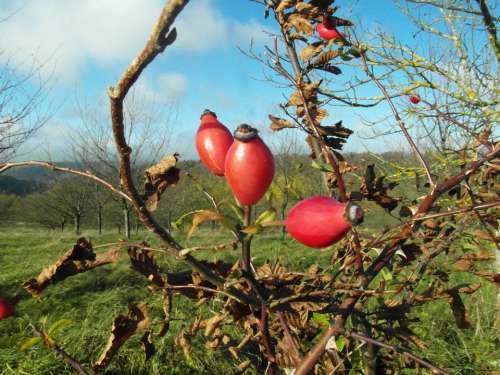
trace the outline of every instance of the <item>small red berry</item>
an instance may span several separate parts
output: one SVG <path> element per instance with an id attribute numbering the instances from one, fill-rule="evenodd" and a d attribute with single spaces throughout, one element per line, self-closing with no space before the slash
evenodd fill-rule
<path id="1" fill-rule="evenodd" d="M 234 134 L 234 141 L 227 153 L 225 164 L 225 174 L 229 185 L 237 200 L 243 205 L 252 205 L 258 202 L 264 195 L 272 182 L 275 168 L 273 155 L 267 146 L 258 135 L 258 131 L 249 125 L 243 124 L 238 127 Z"/>
<path id="2" fill-rule="evenodd" d="M 218 121 L 216 114 L 206 109 L 201 116 L 201 122 L 196 135 L 196 147 L 201 160 L 204 165 L 217 176 L 223 176 L 226 153 L 233 142 L 233 138 L 230 132 L 223 124 Z"/>
<path id="3" fill-rule="evenodd" d="M 326 40 L 339 39 L 343 39 L 345 38 L 343 33 L 339 32 L 335 27 L 330 27 L 322 22 L 322 23 L 317 24 L 316 29 L 318 33 L 321 38 Z"/>
<path id="4" fill-rule="evenodd" d="M 13 315 L 14 311 L 13 307 L 5 300 L 1 298 L 0 299 L 0 320 L 5 319 Z"/>
<path id="5" fill-rule="evenodd" d="M 419 103 L 421 99 L 419 95 L 417 94 L 412 94 L 409 99 L 412 104 L 417 104 Z"/>
<path id="6" fill-rule="evenodd" d="M 301 201 L 294 206 L 289 212 L 286 221 L 287 230 L 291 236 L 299 242 L 309 247 L 318 248 L 329 246 L 343 238 L 353 225 L 359 224 L 363 218 L 363 213 L 360 207 L 356 204 L 339 202 L 332 198 L 321 196 L 316 196 Z"/>

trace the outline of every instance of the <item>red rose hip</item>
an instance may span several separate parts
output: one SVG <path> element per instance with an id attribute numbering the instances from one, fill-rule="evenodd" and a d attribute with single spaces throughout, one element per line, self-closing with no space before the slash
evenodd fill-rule
<path id="1" fill-rule="evenodd" d="M 409 99 L 412 104 L 417 104 L 419 103 L 421 99 L 419 95 L 417 94 L 412 94 Z"/>
<path id="2" fill-rule="evenodd" d="M 318 24 L 317 23 L 316 30 L 321 38 L 326 40 L 339 39 L 344 39 L 344 35 L 340 32 L 334 27 L 330 27 L 329 25 L 326 25 L 322 22 Z"/>
<path id="3" fill-rule="evenodd" d="M 298 202 L 289 212 L 286 221 L 286 226 L 290 235 L 299 242 L 309 247 L 316 248 L 320 248 L 330 246 L 344 237 L 353 225 L 359 224 L 363 218 L 363 213 L 359 205 L 351 203 L 345 203 L 339 202 L 332 198 L 321 196 L 315 196 Z"/>
<path id="4" fill-rule="evenodd" d="M 223 124 L 219 122 L 215 113 L 205 109 L 201 116 L 201 122 L 196 135 L 196 146 L 200 159 L 205 166 L 217 176 L 224 176 L 225 155 L 233 142 L 233 138 L 230 132 Z"/>
<path id="5" fill-rule="evenodd" d="M 243 205 L 252 205 L 258 202 L 264 195 L 272 182 L 275 168 L 273 155 L 267 146 L 258 135 L 258 131 L 252 127 L 246 124 L 242 124 L 236 130 L 234 134 L 234 141 L 227 153 L 225 164 L 225 175 L 233 193 L 238 201 Z"/>
<path id="6" fill-rule="evenodd" d="M 14 311 L 13 307 L 5 300 L 1 298 L 0 299 L 0 320 L 5 319 L 13 315 Z"/>

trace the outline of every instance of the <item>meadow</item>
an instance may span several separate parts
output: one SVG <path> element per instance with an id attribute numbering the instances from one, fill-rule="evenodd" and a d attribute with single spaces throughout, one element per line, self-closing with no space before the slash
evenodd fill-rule
<path id="1" fill-rule="evenodd" d="M 107 340 L 114 317 L 126 312 L 128 304 L 139 301 L 147 302 L 153 328 L 160 325 L 161 311 L 161 299 L 147 290 L 148 280 L 132 270 L 125 249 L 119 261 L 67 279 L 59 284 L 48 287 L 40 300 L 33 299 L 20 285 L 36 275 L 71 247 L 76 238 L 74 234 L 45 231 L 19 225 L 0 229 L 0 296 L 15 302 L 15 317 L 0 321 L 0 374 L 69 374 L 75 372 L 52 351 L 39 344 L 25 351 L 20 350 L 22 343 L 33 335 L 30 324 L 48 329 L 56 322 L 64 320 L 64 326 L 53 335 L 57 343 L 81 362 L 90 367 L 88 361 L 96 359 Z M 494 323 L 498 316 L 496 287 L 483 281 L 483 287 L 476 294 L 463 296 L 472 327 L 463 331 L 457 328 L 447 301 L 436 301 L 416 309 L 412 314 L 415 319 L 410 325 L 423 339 L 426 348 L 416 349 L 422 356 L 446 368 L 453 374 L 491 374 L 500 369 L 500 334 Z M 193 348 L 191 359 L 187 361 L 175 343 L 175 334 L 181 326 L 190 325 L 196 310 L 206 317 L 214 309 L 213 302 L 196 307 L 194 302 L 177 294 L 173 299 L 172 324 L 169 332 L 156 347 L 156 353 L 146 364 L 137 334 L 125 344 L 108 369 L 106 374 L 233 374 L 236 363 L 226 350 L 206 350 L 201 334 L 192 342 Z M 280 233 L 275 231 L 256 237 L 253 247 L 254 263 L 258 264 L 279 259 L 285 266 L 301 271 L 315 264 L 328 268 L 331 251 L 319 251 L 307 249 L 288 238 L 281 239 Z M 175 233 L 187 247 L 208 243 L 222 243 L 232 240 L 228 234 L 220 230 L 201 229 L 188 241 L 183 233 Z M 239 253 L 236 249 L 202 253 L 204 259 L 235 261 Z M 82 235 L 91 238 L 93 245 L 116 242 L 116 233 L 111 232 L 98 236 L 94 231 L 85 231 Z M 184 266 L 159 255 L 158 260 L 163 270 L 173 271 L 184 270 Z M 470 281 L 469 275 L 454 273 L 449 281 L 450 285 Z M 154 244 L 156 240 L 145 232 L 138 232 L 131 241 L 147 241 Z M 252 366 L 247 374 L 259 373 Z M 445 262 L 444 258 L 435 261 Z"/>

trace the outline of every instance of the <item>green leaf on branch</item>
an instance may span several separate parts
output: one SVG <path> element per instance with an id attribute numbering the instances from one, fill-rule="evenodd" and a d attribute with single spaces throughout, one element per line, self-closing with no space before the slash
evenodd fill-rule
<path id="1" fill-rule="evenodd" d="M 25 351 L 38 344 L 41 342 L 42 338 L 38 336 L 37 336 L 26 339 L 21 345 L 20 348 L 21 351 Z"/>
<path id="2" fill-rule="evenodd" d="M 55 333 L 65 327 L 73 323 L 71 320 L 67 319 L 61 319 L 52 324 L 47 331 L 47 333 L 49 336 Z"/>
<path id="3" fill-rule="evenodd" d="M 332 166 L 326 163 L 315 160 L 313 160 L 311 166 L 316 169 L 320 170 L 322 172 L 329 172 L 333 173 L 333 169 Z"/>
<path id="4" fill-rule="evenodd" d="M 256 224 L 263 224 L 276 220 L 277 212 L 275 208 L 272 207 L 266 210 L 267 211 L 262 212 L 256 220 Z"/>
<path id="5" fill-rule="evenodd" d="M 387 281 L 387 282 L 392 280 L 393 276 L 391 272 L 386 268 L 385 267 L 381 269 L 380 273 L 384 280 Z"/>

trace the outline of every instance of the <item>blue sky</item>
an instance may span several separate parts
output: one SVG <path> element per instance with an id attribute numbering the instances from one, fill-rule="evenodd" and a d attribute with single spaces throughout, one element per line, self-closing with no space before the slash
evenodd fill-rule
<path id="1" fill-rule="evenodd" d="M 83 0 L 79 1 L 47 0 L 1 0 L 0 5 L 0 19 L 15 12 L 8 20 L 0 24 L 0 65 L 8 56 L 21 75 L 34 57 L 44 64 L 40 74 L 52 77 L 49 95 L 54 114 L 51 120 L 25 148 L 22 157 L 42 158 L 49 147 L 53 158 L 60 159 L 68 152 L 67 138 L 78 124 L 74 111 L 76 97 L 98 105 L 103 103 L 106 87 L 113 84 L 143 44 L 164 2 L 159 0 Z M 177 42 L 149 66 L 139 84 L 140 93 L 158 100 L 158 106 L 163 101 L 175 101 L 178 105 L 178 118 L 171 130 L 173 135 L 170 151 L 179 151 L 185 159 L 196 158 L 193 141 L 201 112 L 205 107 L 214 110 L 222 121 L 232 129 L 242 122 L 247 122 L 261 129 L 263 137 L 271 142 L 277 137 L 267 130 L 267 114 L 277 113 L 276 107 L 283 99 L 281 91 L 262 81 L 264 67 L 240 53 L 236 47 L 247 48 L 251 38 L 259 49 L 269 40 L 261 30 L 274 28 L 273 20 L 265 20 L 261 6 L 248 0 L 191 0 L 176 22 L 179 36 Z M 391 0 L 339 0 L 335 3 L 341 7 L 338 14 L 356 21 L 358 34 L 380 25 L 404 40 L 411 40 L 411 30 L 407 21 Z M 352 151 L 369 149 L 381 152 L 390 146 L 386 142 L 363 140 L 358 136 L 366 132 L 357 116 L 361 113 L 348 108 L 336 108 L 333 118 L 340 119 L 357 132 L 345 149 Z M 361 112 L 365 116 L 381 116 L 388 109 L 382 107 Z"/>

